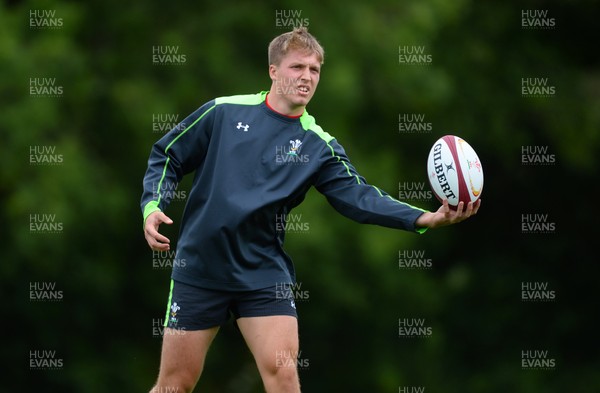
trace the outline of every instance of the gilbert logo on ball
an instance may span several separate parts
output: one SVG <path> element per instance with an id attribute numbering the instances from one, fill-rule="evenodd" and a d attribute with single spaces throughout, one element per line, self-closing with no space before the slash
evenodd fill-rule
<path id="1" fill-rule="evenodd" d="M 481 196 L 483 185 L 483 170 L 482 165 L 475 151 L 465 140 L 453 135 L 446 135 L 436 141 L 429 154 L 427 164 L 428 176 L 431 187 L 438 200 L 448 199 L 450 207 L 455 210 L 461 200 L 465 205 L 469 202 L 474 202 Z"/>

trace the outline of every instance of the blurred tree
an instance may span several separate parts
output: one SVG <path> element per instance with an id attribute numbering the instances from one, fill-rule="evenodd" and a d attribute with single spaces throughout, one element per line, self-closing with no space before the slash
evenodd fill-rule
<path id="1" fill-rule="evenodd" d="M 305 299 L 299 303 L 302 365 L 300 372 L 304 391 L 393 392 L 406 385 L 447 392 L 555 392 L 600 390 L 594 311 L 598 306 L 594 280 L 598 273 L 590 246 L 580 239 L 584 231 L 595 233 L 591 223 L 592 201 L 587 191 L 599 175 L 595 159 L 599 145 L 600 107 L 598 55 L 586 39 L 594 36 L 597 1 L 504 2 L 380 1 L 339 5 L 331 1 L 247 3 L 126 3 L 113 1 L 47 2 L 30 0 L 0 4 L 0 89 L 3 163 L 0 167 L 1 229 L 5 244 L 0 272 L 8 324 L 3 361 L 9 379 L 0 385 L 0 391 L 123 392 L 148 390 L 158 370 L 161 322 L 170 272 L 144 242 L 138 203 L 146 161 L 153 141 L 203 103 L 217 96 L 255 92 L 269 88 L 265 47 L 274 36 L 288 30 L 280 25 L 302 20 L 324 45 L 327 55 L 318 92 L 308 108 L 322 127 L 340 140 L 356 167 L 370 182 L 395 195 L 400 184 L 426 184 L 425 157 L 435 138 L 450 133 L 461 135 L 476 148 L 487 172 L 483 206 L 479 217 L 455 227 L 431 231 L 421 236 L 356 224 L 337 214 L 315 190 L 295 212 L 310 229 L 288 235 L 287 249 L 294 258 Z M 218 392 L 261 392 L 262 388 L 253 361 L 237 331 L 228 324 L 216 339 L 198 390 Z M 557 295 L 554 302 L 528 303 L 521 300 L 522 282 L 546 282 Z M 522 350 L 547 350 L 557 366 L 550 370 L 522 370 Z M 551 234 L 523 234 L 522 214 L 546 214 L 557 229 Z M 552 166 L 527 166 L 521 159 L 523 148 L 545 146 L 557 161 Z M 556 92 L 550 97 L 522 97 L 523 78 L 546 78 Z M 399 319 L 422 319 L 433 334 L 422 338 L 397 337 Z M 523 11 L 537 10 L 556 22 L 553 29 L 523 29 Z M 423 252 L 432 269 L 399 269 L 400 252 Z M 31 368 L 32 352 L 47 350 L 65 364 L 55 370 Z M 399 132 L 400 115 L 423 115 L 430 133 Z M 175 240 L 185 199 L 184 193 L 168 210 L 177 223 L 164 231 Z M 420 51 L 431 60 L 420 64 L 400 62 L 401 51 Z M 52 285 L 58 301 L 35 298 L 37 286 Z M 177 61 L 163 63 L 152 56 L 161 48 L 176 52 Z M 438 206 L 430 197 L 411 202 L 433 210 Z M 557 179 L 569 179 L 576 187 L 559 187 Z M 185 192 L 190 179 L 179 186 Z"/>

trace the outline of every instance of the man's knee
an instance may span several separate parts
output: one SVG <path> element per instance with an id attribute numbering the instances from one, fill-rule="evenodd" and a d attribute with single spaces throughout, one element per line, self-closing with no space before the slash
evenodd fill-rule
<path id="1" fill-rule="evenodd" d="M 207 330 L 191 331 L 185 331 L 179 335 L 176 330 L 166 328 L 164 336 L 161 359 L 161 364 L 157 384 L 150 393 L 183 393 L 192 391 L 197 383 L 202 373 L 206 354 L 211 343 L 218 331 L 218 326 Z"/>
<path id="2" fill-rule="evenodd" d="M 284 392 L 294 391 L 290 389 L 299 385 L 299 379 L 297 369 L 295 366 L 279 366 L 276 364 L 272 365 L 269 365 L 266 370 L 266 378 L 270 380 L 271 384 L 273 384 L 281 388 Z"/>
<path id="3" fill-rule="evenodd" d="M 157 383 L 150 393 L 187 393 L 193 391 L 201 375 L 203 368 L 203 359 L 198 362 L 194 362 L 193 364 L 179 365 L 172 364 L 168 367 L 163 367 L 160 372 Z"/>
<path id="4" fill-rule="evenodd" d="M 201 375 L 203 364 L 198 364 L 199 368 L 193 367 L 190 369 L 185 369 L 184 367 L 178 368 L 171 368 L 165 369 L 163 368 L 159 374 L 158 380 L 154 388 L 149 393 L 185 393 L 193 391 Z"/>

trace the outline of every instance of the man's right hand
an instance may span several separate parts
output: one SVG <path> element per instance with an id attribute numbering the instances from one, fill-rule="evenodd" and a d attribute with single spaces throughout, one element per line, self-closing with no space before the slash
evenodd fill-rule
<path id="1" fill-rule="evenodd" d="M 168 251 L 170 248 L 170 240 L 166 237 L 160 234 L 158 231 L 160 224 L 164 223 L 169 225 L 173 223 L 173 221 L 161 211 L 157 211 L 150 214 L 146 219 L 144 229 L 144 234 L 150 248 L 155 251 Z"/>

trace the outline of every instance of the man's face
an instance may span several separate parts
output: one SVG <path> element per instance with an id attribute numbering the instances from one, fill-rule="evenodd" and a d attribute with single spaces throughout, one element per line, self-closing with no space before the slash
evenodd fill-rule
<path id="1" fill-rule="evenodd" d="M 296 109 L 305 107 L 313 96 L 319 81 L 321 64 L 316 54 L 309 54 L 306 52 L 297 50 L 293 50 L 284 56 L 279 65 L 270 65 L 269 72 L 275 88 L 270 91 L 276 94 L 278 99 L 292 111 Z"/>

